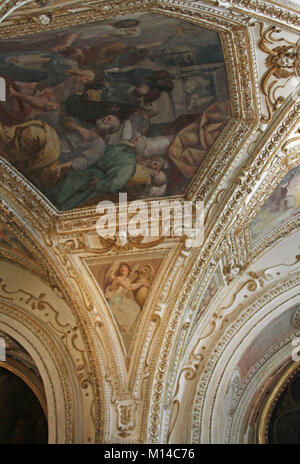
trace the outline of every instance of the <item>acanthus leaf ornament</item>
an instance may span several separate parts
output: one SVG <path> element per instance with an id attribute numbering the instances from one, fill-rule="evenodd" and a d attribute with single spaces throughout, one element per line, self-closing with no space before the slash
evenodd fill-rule
<path id="1" fill-rule="evenodd" d="M 261 117 L 262 123 L 267 124 L 272 120 L 273 114 L 282 104 L 285 98 L 277 93 L 279 89 L 284 89 L 293 77 L 299 77 L 300 73 L 300 42 L 294 43 L 283 37 L 275 37 L 274 34 L 279 34 L 282 30 L 272 25 L 263 31 L 263 24 L 260 22 L 260 40 L 259 45 L 261 50 L 268 55 L 265 62 L 268 69 L 263 76 L 261 84 L 262 90 L 265 97 L 267 108 L 267 114 Z"/>

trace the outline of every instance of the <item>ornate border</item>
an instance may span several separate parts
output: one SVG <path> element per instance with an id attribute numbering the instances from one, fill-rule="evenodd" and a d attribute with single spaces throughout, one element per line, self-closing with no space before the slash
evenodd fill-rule
<path id="1" fill-rule="evenodd" d="M 233 323 L 226 329 L 225 333 L 214 348 L 205 366 L 198 383 L 199 386 L 195 398 L 193 411 L 192 434 L 191 433 L 193 443 L 200 443 L 201 425 L 203 418 L 203 408 L 205 396 L 207 392 L 207 388 L 213 371 L 221 354 L 228 345 L 234 336 L 246 322 L 264 306 L 275 298 L 289 290 L 300 285 L 300 274 L 297 275 L 280 283 L 268 291 L 268 293 L 258 298 L 254 303 L 247 307 L 245 311 L 237 316 Z"/>
<path id="2" fill-rule="evenodd" d="M 65 443 L 72 443 L 73 439 L 73 414 L 74 416 L 73 401 L 70 380 L 67 373 L 66 367 L 62 360 L 58 355 L 56 346 L 53 341 L 41 326 L 35 321 L 18 308 L 16 308 L 6 303 L 0 303 L 0 312 L 8 316 L 13 319 L 18 321 L 37 337 L 46 348 L 54 363 L 57 368 L 64 392 L 65 412 L 64 418 L 65 420 Z M 56 443 L 58 439 L 58 429 L 59 425 L 57 421 L 58 414 L 57 409 L 57 399 L 54 394 L 55 389 L 53 384 L 50 385 L 53 393 L 55 403 Z M 48 374 L 48 378 L 51 383 L 51 375 L 46 365 L 42 365 Z M 15 332 L 17 330 L 13 327 L 12 327 Z M 33 344 L 28 340 L 31 345 Z"/>

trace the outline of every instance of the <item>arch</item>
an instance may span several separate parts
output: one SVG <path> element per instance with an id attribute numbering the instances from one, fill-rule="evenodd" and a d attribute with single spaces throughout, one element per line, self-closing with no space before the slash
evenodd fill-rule
<path id="1" fill-rule="evenodd" d="M 78 420 L 78 411 L 75 410 L 74 399 L 74 392 L 69 377 L 73 377 L 72 373 L 68 371 L 67 367 L 57 347 L 57 340 L 54 340 L 44 328 L 18 308 L 14 308 L 9 305 L 0 303 L 0 329 L 16 340 L 30 355 L 36 364 L 41 376 L 44 385 L 47 403 L 48 417 L 49 443 L 72 443 L 75 439 L 72 432 L 72 422 Z M 67 357 L 67 353 L 64 353 L 64 357 Z M 74 435 L 78 434 L 75 429 Z"/>
<path id="2" fill-rule="evenodd" d="M 193 408 L 193 423 L 191 437 L 191 442 L 212 443 L 222 443 L 224 439 L 222 435 L 220 418 L 223 414 L 224 402 L 233 374 L 240 359 L 247 347 L 261 336 L 267 325 L 280 315 L 287 311 L 299 301 L 300 277 L 298 272 L 294 277 L 278 284 L 261 295 L 249 306 L 244 309 L 229 326 L 217 343 L 208 360 L 201 376 L 198 380 L 198 385 Z M 257 361 L 264 363 L 265 377 L 270 377 L 273 371 L 283 364 L 288 362 L 291 355 L 291 346 L 287 346 L 291 339 L 286 339 L 290 333 L 288 333 L 275 351 L 276 357 L 275 362 L 265 363 L 263 358 Z M 230 440 L 239 443 L 241 439 L 241 424 L 254 395 L 259 389 L 262 380 L 261 378 L 247 399 L 246 406 L 237 408 L 239 416 L 232 419 L 239 426 L 235 428 L 235 433 L 231 435 Z M 212 429 L 210 424 L 220 424 Z"/>
<path id="3" fill-rule="evenodd" d="M 284 373 L 271 392 L 266 401 L 263 409 L 261 415 L 258 430 L 258 442 L 264 444 L 267 442 L 267 435 L 270 418 L 275 406 L 278 399 L 288 385 L 297 374 L 299 375 L 300 367 L 300 361 L 298 360 L 288 367 Z"/>
<path id="4" fill-rule="evenodd" d="M 38 400 L 46 417 L 47 417 L 47 408 L 46 399 L 44 394 L 42 382 L 38 386 L 36 379 L 33 380 L 32 376 L 28 371 L 25 366 L 18 362 L 12 362 L 15 361 L 6 357 L 6 362 L 0 362 L 0 367 L 5 369 L 11 372 L 21 379 L 30 389 Z"/>

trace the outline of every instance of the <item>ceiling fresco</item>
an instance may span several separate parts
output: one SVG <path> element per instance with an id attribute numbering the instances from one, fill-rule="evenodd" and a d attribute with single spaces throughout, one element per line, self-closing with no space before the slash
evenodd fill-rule
<path id="1" fill-rule="evenodd" d="M 299 215 L 300 211 L 300 166 L 298 166 L 289 171 L 260 210 L 252 222 L 250 227 L 253 241 L 257 241 L 275 229 L 287 223 L 292 219 Z"/>
<path id="2" fill-rule="evenodd" d="M 43 382 L 48 411 L 49 443 L 219 443 L 254 440 L 258 418 L 258 409 L 270 384 L 264 380 L 283 372 L 292 334 L 300 328 L 299 303 L 300 148 L 299 127 L 299 36 L 293 11 L 279 10 L 277 0 L 260 0 L 256 2 L 196 0 L 123 1 L 37 0 L 19 8 L 0 24 L 0 77 L 5 79 L 6 101 L 0 103 L 0 329 L 18 341 L 34 360 Z M 189 219 L 195 217 L 186 205 L 203 204 L 203 243 L 194 242 L 189 235 Z M 275 4 L 276 11 L 254 9 L 254 3 Z M 130 204 L 123 208 L 118 193 L 127 193 Z M 9 349 L 6 357 L 19 361 Z M 102 205 L 108 213 L 99 219 Z"/>
<path id="3" fill-rule="evenodd" d="M 97 203 L 101 199 L 117 199 L 117 192 L 127 192 L 129 200 L 140 198 L 151 198 L 183 194 L 230 116 L 228 83 L 220 38 L 217 33 L 168 17 L 150 14 L 138 14 L 91 25 L 57 32 L 47 32 L 28 37 L 1 41 L 1 76 L 6 79 L 7 101 L 0 103 L 0 154 L 45 194 L 48 199 L 61 211 Z"/>

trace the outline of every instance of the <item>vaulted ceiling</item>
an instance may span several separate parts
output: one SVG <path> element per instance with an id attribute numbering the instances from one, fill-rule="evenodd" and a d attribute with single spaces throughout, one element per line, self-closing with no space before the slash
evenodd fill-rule
<path id="1" fill-rule="evenodd" d="M 11 0 L 0 5 L 0 74 L 5 80 L 7 101 L 0 103 L 0 332 L 23 348 L 43 381 L 42 397 L 47 406 L 50 443 L 249 443 L 266 441 L 269 421 L 278 396 L 300 366 L 293 343 L 300 335 L 300 230 L 300 63 L 299 6 L 292 2 L 231 0 L 91 1 L 27 1 L 21 6 Z M 62 164 L 63 145 L 70 121 L 87 130 L 112 113 L 121 123 L 112 134 L 100 132 L 97 141 L 106 145 L 102 160 L 83 170 L 73 168 L 57 181 L 49 180 L 47 168 Z M 118 192 L 128 193 L 129 207 L 137 199 L 140 206 L 140 235 L 121 234 L 121 223 L 115 236 L 99 236 L 99 200 L 115 202 L 119 218 L 123 204 L 118 204 Z M 203 241 L 194 247 L 187 234 L 180 236 L 175 226 L 183 202 L 204 202 Z M 170 234 L 141 235 L 151 220 L 150 209 L 153 198 L 166 208 L 176 202 Z M 78 69 L 91 72 L 80 92 L 70 92 L 72 76 L 64 74 L 69 69 L 79 77 Z M 107 177 L 113 168 L 125 169 L 134 162 L 134 169 L 116 189 L 111 188 L 117 177 Z M 124 83 L 141 92 L 122 103 Z M 141 150 L 131 144 L 133 137 L 141 137 Z M 145 81 L 136 81 L 137 68 Z M 125 293 L 123 279 L 131 277 Z M 125 229 L 134 214 L 130 209 Z M 58 122 L 48 118 L 59 112 Z M 118 91 L 118 100 L 109 100 Z M 69 92 L 61 97 L 60 88 Z M 146 81 L 146 98 L 142 93 Z"/>

